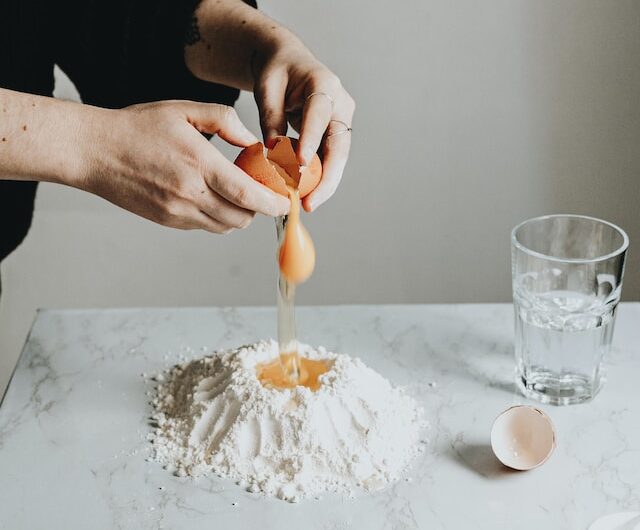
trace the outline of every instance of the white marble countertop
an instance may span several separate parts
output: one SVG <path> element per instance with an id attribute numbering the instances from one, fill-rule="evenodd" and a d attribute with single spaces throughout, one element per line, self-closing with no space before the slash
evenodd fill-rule
<path id="1" fill-rule="evenodd" d="M 355 499 L 332 497 L 292 504 L 247 493 L 231 482 L 215 478 L 195 480 L 173 476 L 154 462 L 146 461 L 150 386 L 140 374 L 153 374 L 178 360 L 180 355 L 198 356 L 211 349 L 232 347 L 275 334 L 275 312 L 270 308 L 40 311 L 0 409 L 0 529 L 50 529 L 299 529 L 584 529 L 600 515 L 640 507 L 640 304 L 622 304 L 611 355 L 607 362 L 609 381 L 593 403 L 564 408 L 544 407 L 557 427 L 558 447 L 549 461 L 539 469 L 522 473 L 509 471 L 496 462 L 488 447 L 490 425 L 498 413 L 513 404 L 527 402 L 513 391 L 512 307 L 505 305 L 362 306 L 303 308 L 297 312 L 301 340 L 358 356 L 396 383 L 406 385 L 422 401 L 431 424 L 430 444 L 403 482 L 374 495 L 359 494 Z"/>

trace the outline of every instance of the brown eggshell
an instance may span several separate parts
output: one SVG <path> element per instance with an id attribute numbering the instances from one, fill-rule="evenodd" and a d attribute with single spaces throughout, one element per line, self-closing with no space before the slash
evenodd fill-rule
<path id="1" fill-rule="evenodd" d="M 297 187 L 301 198 L 307 195 L 317 187 L 322 174 L 322 166 L 319 158 L 316 153 L 309 164 L 300 173 L 300 167 L 298 163 L 295 151 L 299 141 L 283 136 L 277 136 L 274 147 L 268 151 L 267 158 L 264 154 L 264 145 L 259 142 L 243 149 L 236 159 L 234 163 L 257 181 L 283 196 L 288 197 L 287 186 Z"/>
<path id="2" fill-rule="evenodd" d="M 288 193 L 283 176 L 284 172 L 283 168 L 276 169 L 273 164 L 268 161 L 264 154 L 264 145 L 259 142 L 243 149 L 238 156 L 234 163 L 254 179 L 274 191 L 288 198 Z"/>
<path id="3" fill-rule="evenodd" d="M 283 136 L 277 136 L 275 142 L 274 147 L 269 150 L 267 157 L 270 161 L 282 167 L 291 178 L 297 183 L 301 198 L 303 198 L 316 188 L 322 176 L 322 167 L 321 162 L 317 154 L 313 155 L 312 159 L 306 167 L 300 173 L 300 166 L 297 159 L 296 152 L 298 144 L 298 140 Z"/>

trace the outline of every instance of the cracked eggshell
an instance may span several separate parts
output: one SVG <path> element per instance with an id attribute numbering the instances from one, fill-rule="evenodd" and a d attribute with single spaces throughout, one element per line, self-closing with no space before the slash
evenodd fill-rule
<path id="1" fill-rule="evenodd" d="M 314 154 L 307 166 L 300 166 L 297 159 L 296 152 L 298 144 L 298 140 L 283 136 L 278 136 L 272 149 L 270 149 L 267 158 L 284 169 L 289 176 L 297 182 L 297 186 L 299 190 L 301 199 L 316 188 L 320 180 L 322 173 L 322 167 L 321 162 L 317 154 Z"/>
<path id="2" fill-rule="evenodd" d="M 288 197 L 288 194 L 284 177 L 273 164 L 268 161 L 264 155 L 264 145 L 259 142 L 243 149 L 234 162 L 237 166 L 251 176 L 253 179 L 266 186 L 275 192 Z M 278 168 L 285 174 L 284 169 Z"/>
<path id="3" fill-rule="evenodd" d="M 491 432 L 491 446 L 496 457 L 506 466 L 516 470 L 530 470 L 543 464 L 551 455 L 556 445 L 556 435 L 554 427 L 549 417 L 540 409 L 530 406 L 519 405 L 509 408 L 499 415 L 494 422 Z"/>
<path id="4" fill-rule="evenodd" d="M 284 136 L 278 136 L 275 140 L 274 147 L 268 150 L 267 158 L 265 157 L 263 144 L 259 142 L 243 149 L 235 160 L 235 164 L 257 181 L 283 196 L 288 197 L 287 184 L 299 190 L 300 198 L 304 197 L 316 188 L 321 178 L 322 172 L 322 167 L 319 157 L 315 153 L 309 164 L 303 167 L 299 165 L 295 151 L 298 141 Z"/>

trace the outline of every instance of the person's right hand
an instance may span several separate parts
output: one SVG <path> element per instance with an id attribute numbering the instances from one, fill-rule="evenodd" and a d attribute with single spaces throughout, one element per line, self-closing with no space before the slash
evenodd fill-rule
<path id="1" fill-rule="evenodd" d="M 93 118 L 82 127 L 80 145 L 82 165 L 75 186 L 100 196 L 111 202 L 136 214 L 166 226 L 184 229 L 202 229 L 217 233 L 226 233 L 233 229 L 248 227 L 256 211 L 272 217 L 288 213 L 290 201 L 255 181 L 223 156 L 201 133 L 217 134 L 224 140 L 236 146 L 244 147 L 256 143 L 257 139 L 242 123 L 231 106 L 181 101 L 167 101 L 133 106 L 120 110 L 97 110 Z"/>

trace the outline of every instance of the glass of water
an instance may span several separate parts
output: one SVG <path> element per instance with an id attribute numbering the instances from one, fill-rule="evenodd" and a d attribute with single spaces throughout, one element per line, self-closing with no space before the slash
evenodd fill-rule
<path id="1" fill-rule="evenodd" d="M 588 401 L 596 395 L 601 386 L 601 362 L 611 345 L 617 305 L 620 299 L 628 238 L 625 232 L 611 223 L 590 217 L 575 215 L 550 215 L 527 220 L 514 228 L 511 235 L 513 296 L 515 309 L 515 349 L 518 385 L 525 396 L 545 403 L 564 405 Z"/>

